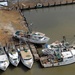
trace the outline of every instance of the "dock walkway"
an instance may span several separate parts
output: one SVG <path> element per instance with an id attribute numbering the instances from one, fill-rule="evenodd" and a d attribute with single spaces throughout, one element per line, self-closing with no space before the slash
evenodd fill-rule
<path id="1" fill-rule="evenodd" d="M 39 54 L 38 54 L 36 49 L 34 45 L 32 44 L 30 44 L 30 47 L 35 60 L 39 60 Z"/>

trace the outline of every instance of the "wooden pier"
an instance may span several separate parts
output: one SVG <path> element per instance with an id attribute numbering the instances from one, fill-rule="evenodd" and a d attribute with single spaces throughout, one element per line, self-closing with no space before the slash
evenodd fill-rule
<path id="1" fill-rule="evenodd" d="M 59 6 L 66 5 L 75 4 L 75 0 L 38 0 L 34 1 L 30 0 L 32 1 L 20 1 L 19 3 L 15 3 L 14 6 L 14 7 L 18 7 L 17 8 L 19 7 L 22 11 L 22 9 L 28 9 L 28 10 L 32 9 L 43 8 L 50 7 Z M 42 5 L 42 7 L 37 6 L 38 3 Z"/>
<path id="2" fill-rule="evenodd" d="M 39 58 L 39 54 L 38 54 L 36 49 L 34 45 L 32 44 L 29 45 L 32 52 L 33 56 L 35 60 L 39 60 L 40 56 Z"/>

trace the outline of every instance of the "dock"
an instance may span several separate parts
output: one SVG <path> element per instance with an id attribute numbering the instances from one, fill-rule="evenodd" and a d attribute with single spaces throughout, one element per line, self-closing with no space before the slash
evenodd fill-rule
<path id="1" fill-rule="evenodd" d="M 32 53 L 35 60 L 35 61 L 39 60 L 40 56 L 39 58 L 39 54 L 38 54 L 36 49 L 34 45 L 32 44 L 30 44 L 30 48 Z"/>
<path id="2" fill-rule="evenodd" d="M 19 0 L 18 2 L 14 2 L 14 4 L 12 3 L 10 3 L 14 5 L 12 6 L 18 8 L 19 7 L 22 11 L 23 9 L 26 10 L 35 9 L 40 8 L 53 7 L 57 6 L 61 6 L 66 5 L 75 4 L 75 0 L 38 0 L 32 1 L 34 0 L 27 0 L 29 1 L 25 0 L 27 1 L 21 0 L 23 1 Z M 38 2 L 40 5 L 37 6 Z M 40 6 L 41 5 L 43 6 Z"/>

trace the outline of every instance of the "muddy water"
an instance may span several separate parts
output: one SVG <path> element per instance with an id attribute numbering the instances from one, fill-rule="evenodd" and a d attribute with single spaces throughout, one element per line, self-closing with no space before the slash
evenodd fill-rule
<path id="1" fill-rule="evenodd" d="M 75 5 L 71 5 L 69 6 L 65 6 L 55 7 L 43 9 L 29 10 L 31 11 L 24 11 L 25 17 L 26 17 L 29 24 L 32 23 L 34 24 L 31 26 L 32 30 L 39 31 L 44 33 L 49 37 L 52 39 L 48 42 L 50 43 L 56 40 L 62 40 L 62 36 L 66 36 L 67 40 L 70 41 L 74 41 L 75 39 L 74 37 L 75 33 Z"/>
<path id="2" fill-rule="evenodd" d="M 54 7 L 50 8 L 42 9 L 38 9 L 34 10 L 26 11 L 23 12 L 25 16 L 26 17 L 29 24 L 32 23 L 33 23 L 33 24 L 31 28 L 36 31 L 39 31 L 44 33 L 49 37 L 52 39 L 48 42 L 50 43 L 56 40 L 62 40 L 62 36 L 66 36 L 67 41 L 71 42 L 75 40 L 75 36 L 74 38 L 75 32 L 75 5 L 71 5 L 69 6 Z M 27 69 L 25 66 L 24 67 L 20 61 L 20 63 L 18 67 L 15 67 L 10 64 L 10 65 L 6 71 L 4 72 L 0 70 L 0 75 L 75 75 L 75 64 L 73 64 L 65 66 L 50 68 L 41 68 L 40 64 L 38 63 L 40 62 L 34 62 L 34 64 L 31 70 Z"/>

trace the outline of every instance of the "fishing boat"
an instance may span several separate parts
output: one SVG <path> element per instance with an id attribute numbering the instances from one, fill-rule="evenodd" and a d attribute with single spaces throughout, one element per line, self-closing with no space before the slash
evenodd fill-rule
<path id="1" fill-rule="evenodd" d="M 28 45 L 23 46 L 25 45 L 21 45 L 19 49 L 18 47 L 18 52 L 20 53 L 21 61 L 27 68 L 31 69 L 33 64 L 33 57 L 31 52 L 28 46 Z"/>
<path id="2" fill-rule="evenodd" d="M 40 58 L 40 61 L 43 67 L 48 67 L 57 66 L 66 65 L 70 64 L 75 63 L 75 49 L 66 44 L 64 46 L 63 43 L 59 42 L 55 42 L 53 43 L 49 45 L 47 45 L 49 46 L 45 48 L 41 51 L 46 55 L 48 55 L 44 58 L 42 58 L 44 57 Z M 44 63 L 44 61 L 45 61 L 45 62 Z"/>
<path id="3" fill-rule="evenodd" d="M 9 61 L 7 56 L 5 52 L 3 47 L 0 45 L 0 69 L 4 71 L 6 70 L 9 65 Z"/>
<path id="4" fill-rule="evenodd" d="M 12 65 L 17 66 L 18 66 L 19 62 L 20 62 L 20 58 L 18 53 L 14 45 L 11 45 L 6 48 L 5 49 L 6 52 L 9 58 L 9 62 L 10 61 Z"/>
<path id="5" fill-rule="evenodd" d="M 19 30 L 17 31 L 13 34 L 13 37 L 20 39 L 24 41 L 26 41 L 38 44 L 44 44 L 48 42 L 49 40 L 49 38 L 45 36 L 46 35 L 40 32 L 34 32 L 27 34 L 23 31 Z"/>

